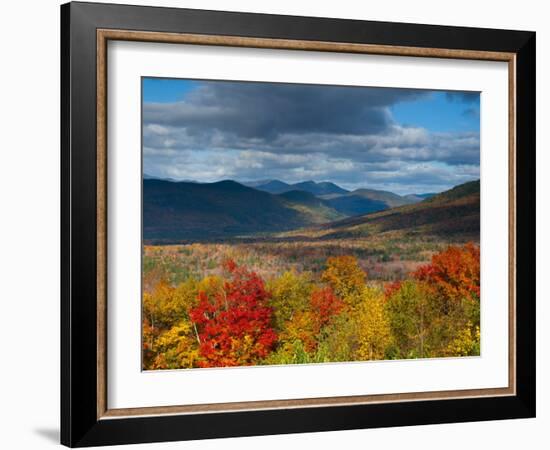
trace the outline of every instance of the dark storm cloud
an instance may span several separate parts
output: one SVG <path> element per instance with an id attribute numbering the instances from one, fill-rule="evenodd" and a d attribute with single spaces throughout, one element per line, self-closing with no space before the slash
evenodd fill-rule
<path id="1" fill-rule="evenodd" d="M 188 92 L 183 101 L 168 103 L 144 103 L 143 108 L 143 148 L 145 172 L 153 175 L 209 182 L 224 179 L 247 181 L 259 179 L 280 179 L 291 183 L 312 179 L 333 181 L 347 188 L 369 187 L 402 193 L 438 191 L 479 177 L 479 132 L 432 132 L 424 128 L 399 125 L 392 116 L 391 107 L 398 103 L 429 99 L 432 91 L 406 89 L 356 88 L 284 84 L 218 82 L 203 82 L 196 90 Z M 477 93 L 446 93 L 449 102 L 456 103 L 455 108 L 475 107 L 472 97 L 480 98 Z"/>
<path id="2" fill-rule="evenodd" d="M 408 101 L 429 95 L 426 91 L 403 89 L 357 88 L 330 86 L 315 86 L 291 84 L 244 83 L 207 83 L 188 95 L 185 101 L 170 103 L 149 103 L 144 105 L 144 124 L 159 124 L 186 128 L 188 134 L 202 133 L 206 130 L 217 130 L 234 134 L 238 137 L 253 138 L 272 138 L 278 135 L 289 133 L 310 133 L 321 132 L 329 134 L 377 134 L 386 131 L 393 123 L 388 107 L 400 101 Z"/>

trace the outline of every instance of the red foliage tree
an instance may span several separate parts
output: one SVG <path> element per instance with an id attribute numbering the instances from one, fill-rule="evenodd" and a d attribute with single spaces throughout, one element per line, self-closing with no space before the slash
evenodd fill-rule
<path id="1" fill-rule="evenodd" d="M 334 316 L 339 314 L 343 309 L 345 305 L 343 301 L 336 296 L 331 287 L 325 287 L 320 289 L 314 290 L 311 294 L 310 303 L 315 317 L 318 322 L 318 326 L 319 330 L 323 326 L 327 325 Z"/>
<path id="2" fill-rule="evenodd" d="M 271 326 L 272 310 L 268 305 L 269 295 L 265 289 L 263 280 L 256 274 L 236 265 L 233 261 L 229 260 L 223 265 L 229 276 L 229 280 L 225 282 L 223 291 L 209 297 L 204 291 L 199 293 L 199 304 L 189 311 L 189 316 L 198 328 L 198 335 L 200 342 L 199 350 L 202 357 L 201 365 L 205 367 L 215 367 L 245 365 L 253 364 L 266 356 L 271 350 L 276 340 L 276 334 Z"/>
<path id="3" fill-rule="evenodd" d="M 389 282 L 384 285 L 384 293 L 385 299 L 389 299 L 393 294 L 400 290 L 401 287 L 403 283 L 400 279 L 395 281 Z"/>

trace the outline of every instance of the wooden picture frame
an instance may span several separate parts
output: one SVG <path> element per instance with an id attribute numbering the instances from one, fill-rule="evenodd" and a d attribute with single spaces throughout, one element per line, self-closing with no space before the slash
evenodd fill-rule
<path id="1" fill-rule="evenodd" d="M 534 417 L 535 413 L 535 50 L 535 33 L 530 32 L 360 21 L 85 3 L 76 2 L 61 6 L 61 143 L 61 202 L 62 206 L 61 253 L 61 389 L 61 442 L 69 447 L 335 430 L 376 427 Z M 107 243 L 107 116 L 107 43 L 113 40 L 315 51 L 498 61 L 508 62 L 509 72 L 509 243 L 509 386 L 505 388 L 376 395 L 208 404 L 196 406 L 184 405 L 127 409 L 109 409 L 107 402 L 107 309 L 106 305 Z"/>

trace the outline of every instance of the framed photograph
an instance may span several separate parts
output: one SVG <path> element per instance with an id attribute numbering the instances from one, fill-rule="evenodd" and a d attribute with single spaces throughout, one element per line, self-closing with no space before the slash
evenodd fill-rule
<path id="1" fill-rule="evenodd" d="M 535 417 L 535 32 L 83 3 L 71 3 L 61 6 L 62 113 L 61 196 L 62 206 L 61 441 L 70 447 Z"/>

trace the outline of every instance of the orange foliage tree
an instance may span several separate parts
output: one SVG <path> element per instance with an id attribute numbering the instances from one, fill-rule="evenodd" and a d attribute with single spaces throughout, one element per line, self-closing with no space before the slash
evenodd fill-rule
<path id="1" fill-rule="evenodd" d="M 441 296 L 455 302 L 465 299 L 479 300 L 480 294 L 480 252 L 479 247 L 471 243 L 467 243 L 464 247 L 450 246 L 444 251 L 433 256 L 431 264 L 425 265 L 421 267 L 413 273 L 413 277 L 420 281 L 424 281 L 434 287 Z"/>

